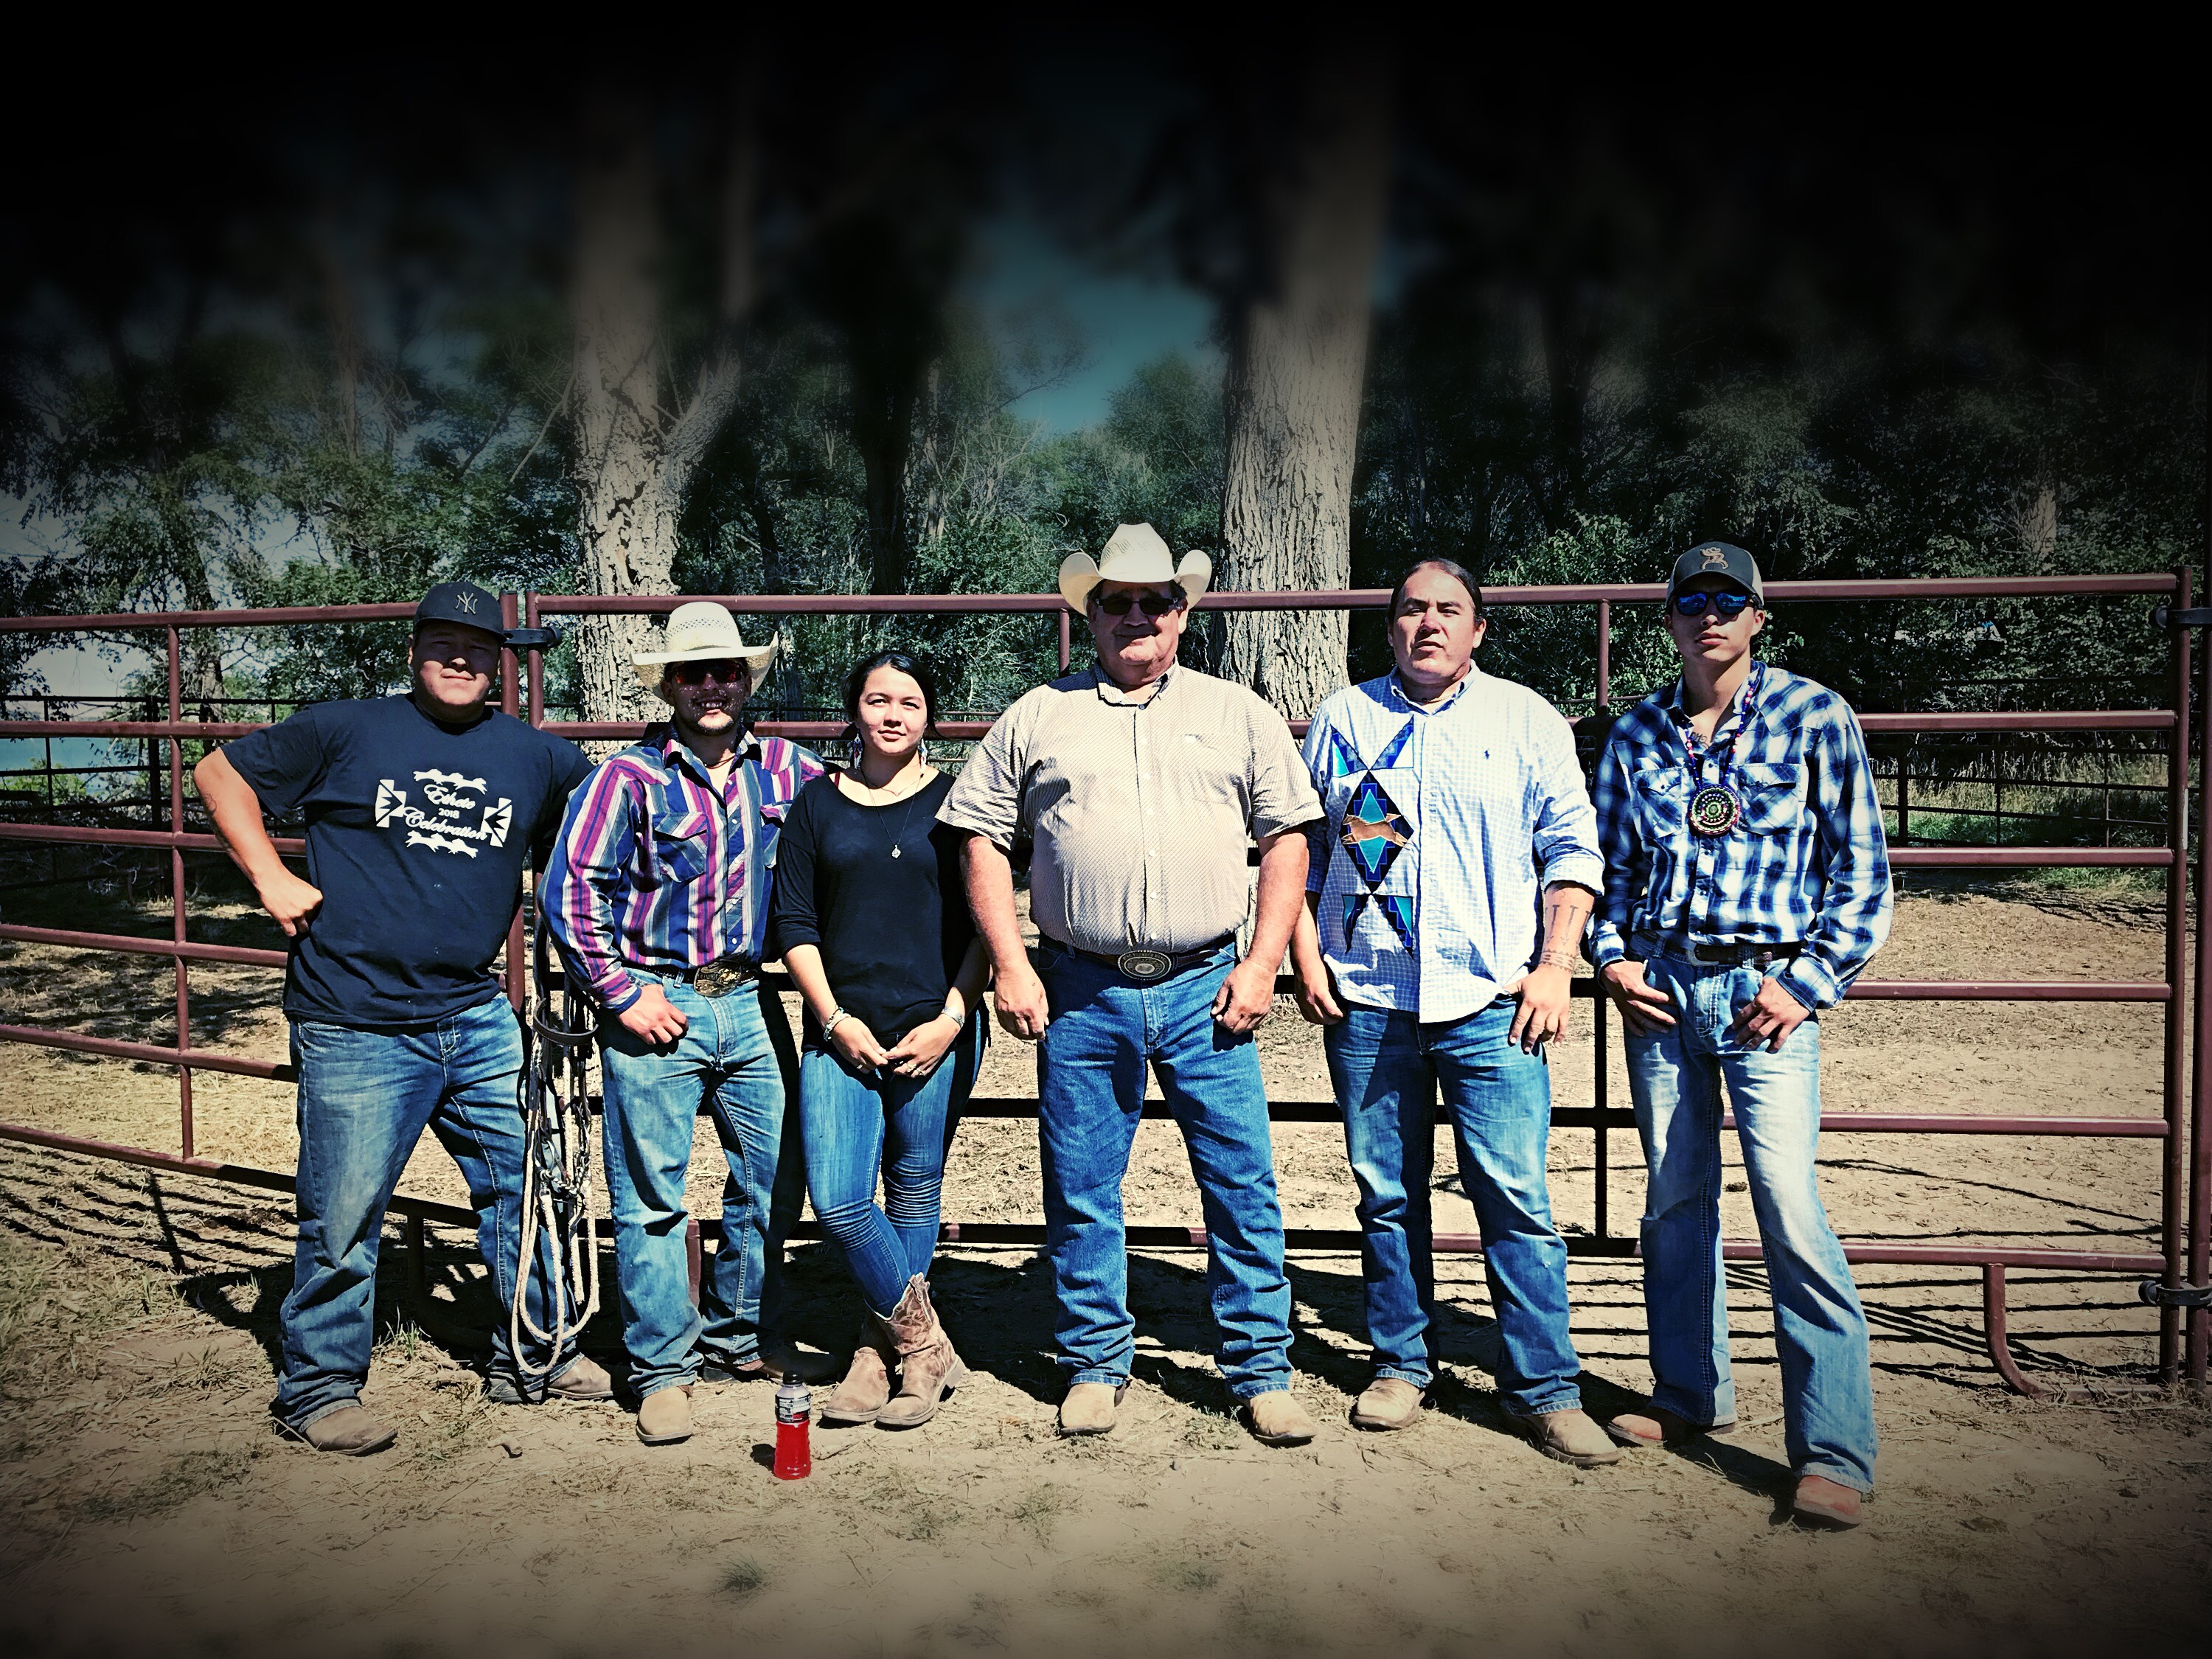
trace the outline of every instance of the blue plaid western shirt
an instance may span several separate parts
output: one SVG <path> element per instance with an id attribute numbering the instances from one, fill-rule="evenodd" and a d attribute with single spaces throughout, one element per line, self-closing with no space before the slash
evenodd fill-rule
<path id="1" fill-rule="evenodd" d="M 1709 744 L 1699 744 L 1681 702 L 1680 682 L 1637 704 L 1615 724 L 1597 769 L 1594 794 L 1607 868 L 1605 890 L 1592 924 L 1589 951 L 1596 966 L 1687 945 L 1801 945 L 1802 948 L 1775 976 L 1806 1007 L 1833 1006 L 1888 934 L 1893 899 L 1881 805 L 1858 723 L 1843 698 L 1814 681 L 1757 662 Z M 1686 807 L 1698 787 L 1724 782 L 1743 799 L 1742 821 L 1726 835 L 1699 836 L 1688 827 Z"/>
<path id="2" fill-rule="evenodd" d="M 1413 1012 L 1424 1023 L 1456 1021 L 1479 1012 L 1533 966 L 1540 951 L 1540 888 L 1569 882 L 1598 892 L 1603 879 L 1592 808 L 1566 720 L 1528 688 L 1471 670 L 1449 698 L 1432 710 L 1408 700 L 1392 674 L 1351 687 L 1324 700 L 1310 727 L 1303 752 L 1327 815 L 1309 829 L 1309 891 L 1315 894 L 1321 949 L 1343 995 L 1360 1006 Z"/>

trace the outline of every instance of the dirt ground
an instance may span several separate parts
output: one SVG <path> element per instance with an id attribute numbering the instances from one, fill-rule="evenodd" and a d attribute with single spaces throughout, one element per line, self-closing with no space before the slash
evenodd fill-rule
<path id="1" fill-rule="evenodd" d="M 1310 1449 L 1268 1451 L 1235 1425 L 1211 1364 L 1202 1256 L 1144 1251 L 1132 1266 L 1139 1360 L 1122 1428 L 1101 1443 L 1056 1440 L 1048 1273 L 1029 1252 L 949 1249 L 938 1274 L 947 1322 L 977 1376 L 922 1431 L 817 1431 L 814 1478 L 779 1484 L 763 1466 L 774 1413 L 764 1387 L 702 1390 L 694 1440 L 649 1450 L 617 1407 L 487 1407 L 471 1370 L 486 1318 L 463 1234 L 440 1234 L 433 1296 L 416 1301 L 389 1252 L 369 1404 L 404 1427 L 396 1450 L 363 1462 L 318 1458 L 273 1439 L 266 1416 L 276 1309 L 289 1279 L 289 1204 L 242 1190 L 0 1143 L 0 1636 L 11 1653 L 665 1654 L 751 1650 L 784 1654 L 1395 1652 L 1420 1655 L 2204 1651 L 2212 1624 L 2212 1415 L 2201 1402 L 2123 1391 L 2154 1359 L 2155 1318 L 2119 1275 L 2015 1275 L 2014 1348 L 2032 1376 L 2074 1382 L 2080 1404 L 2032 1404 L 2002 1389 L 1981 1346 L 1978 1277 L 1970 1269 L 1861 1268 L 1874 1333 L 1881 1485 L 1860 1533 L 1809 1536 L 1786 1524 L 1779 1395 L 1762 1269 L 1730 1267 L 1742 1431 L 1682 1454 L 1644 1453 L 1587 1474 L 1545 1461 L 1506 1432 L 1486 1370 L 1496 1340 L 1477 1264 L 1443 1261 L 1437 1410 L 1409 1434 L 1359 1436 L 1343 1415 L 1365 1377 L 1356 1255 L 1296 1256 L 1297 1390 L 1326 1425 Z M 2156 1115 L 2160 1012 L 2150 1006 L 1858 1003 L 1823 1018 L 1829 1108 Z M 2152 1248 L 2159 1191 L 2156 1141 L 1853 1134 L 1825 1143 L 1824 1190 L 1844 1236 Z M 2126 889 L 1945 889 L 1909 892 L 1876 977 L 2154 979 L 2160 971 L 2156 906 Z M 176 1145 L 175 1085 L 167 1073 L 9 1047 L 0 1117 L 161 1148 Z M 0 957 L 0 1018 L 147 1038 L 137 1011 L 167 1004 L 167 963 L 82 957 L 18 946 Z M 1574 1328 L 1592 1410 L 1616 1411 L 1648 1384 L 1635 1265 L 1577 1261 Z M 1039 1212 L 1034 1126 L 981 1119 L 963 1127 L 945 1193 L 948 1219 L 1033 1219 Z M 292 1163 L 290 1090 L 206 1073 L 197 1080 L 198 1151 L 274 1170 Z M 196 1042 L 280 1058 L 273 974 L 194 968 Z M 1352 1188 L 1333 1127 L 1281 1125 L 1275 1155 L 1291 1224 L 1352 1225 Z M 1132 1221 L 1189 1221 L 1198 1206 L 1172 1125 L 1146 1124 L 1126 1191 Z M 793 1250 L 800 1336 L 827 1348 L 848 1332 L 851 1301 L 835 1253 L 814 1243 Z M 1262 1030 L 1263 1059 L 1279 1100 L 1326 1098 L 1320 1043 L 1285 1001 Z M 1553 1142 L 1553 1203 L 1565 1231 L 1596 1229 L 1593 1133 L 1560 1129 Z M 1643 1186 L 1632 1133 L 1614 1132 L 1605 1151 L 1611 1231 L 1632 1231 Z M 1589 1104 L 1593 1082 L 1587 1005 L 1553 1067 L 1560 1105 Z M 980 1092 L 1033 1093 L 1030 1053 L 1001 1040 Z M 452 1166 L 427 1142 L 404 1190 L 459 1199 Z M 715 1207 L 720 1156 L 703 1127 L 695 1161 L 695 1208 Z M 1473 1228 L 1440 1141 L 1437 1226 Z M 1729 1236 L 1752 1236 L 1746 1199 L 1729 1193 Z M 611 1360 L 618 1340 L 603 1320 L 588 1343 Z"/>

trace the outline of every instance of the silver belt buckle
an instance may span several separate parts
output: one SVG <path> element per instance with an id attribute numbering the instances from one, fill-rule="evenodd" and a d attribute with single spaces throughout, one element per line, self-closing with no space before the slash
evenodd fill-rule
<path id="1" fill-rule="evenodd" d="M 1172 967 L 1172 958 L 1165 953 L 1146 948 L 1122 951 L 1115 959 L 1116 967 L 1125 976 L 1141 981 L 1158 980 L 1166 975 Z"/>
<path id="2" fill-rule="evenodd" d="M 696 970 L 692 981 L 693 988 L 702 996 L 715 1000 L 727 994 L 745 982 L 749 976 L 738 963 L 726 959 L 708 963 Z"/>

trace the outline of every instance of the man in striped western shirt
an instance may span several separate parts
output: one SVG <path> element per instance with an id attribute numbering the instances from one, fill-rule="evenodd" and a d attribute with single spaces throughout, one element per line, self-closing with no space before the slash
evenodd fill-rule
<path id="1" fill-rule="evenodd" d="M 1867 1326 L 1848 1266 L 1817 1194 L 1819 1008 L 1836 1003 L 1887 934 L 1893 895 L 1879 801 L 1861 733 L 1849 706 L 1825 687 L 1753 659 L 1751 644 L 1765 623 L 1761 575 L 1748 552 L 1711 542 L 1681 555 L 1669 580 L 1668 627 L 1683 663 L 1680 681 L 1641 702 L 1616 724 L 1600 763 L 1595 793 L 1607 878 L 1591 934 L 1591 956 L 1626 1025 L 1626 1061 L 1650 1179 L 1641 1240 L 1655 1391 L 1650 1407 L 1607 1425 L 1624 1444 L 1658 1446 L 1735 1425 L 1718 1207 L 1723 1083 L 1734 1109 L 1775 1310 L 1796 1516 L 1811 1526 L 1855 1527 L 1876 1459 Z"/>
<path id="2" fill-rule="evenodd" d="M 805 1176 L 794 1115 L 787 1115 L 783 1054 L 789 1029 L 759 979 L 775 836 L 799 789 L 825 769 L 816 756 L 781 738 L 746 740 L 737 715 L 776 647 L 748 647 L 723 606 L 693 602 L 671 613 L 664 650 L 634 659 L 641 679 L 672 707 L 672 720 L 605 760 L 574 793 L 544 881 L 544 920 L 603 1012 L 600 1030 L 605 1096 L 605 1160 L 613 1221 L 623 1327 L 641 1441 L 657 1445 L 689 1437 L 692 1384 L 780 1376 L 794 1360 L 778 1343 L 783 1243 L 801 1212 Z M 728 1162 L 721 1240 L 694 1310 L 689 1290 L 684 1194 L 696 1120 L 702 1104 L 710 1109 Z"/>
<path id="3" fill-rule="evenodd" d="M 1355 1427 L 1380 1431 L 1413 1426 L 1434 1375 L 1429 1341 L 1434 1297 L 1429 1198 L 1439 1090 L 1454 1127 L 1463 1188 L 1475 1211 L 1501 1339 L 1498 1389 L 1518 1428 L 1547 1455 L 1585 1468 L 1619 1462 L 1620 1451 L 1581 1407 L 1578 1360 L 1570 1336 L 1566 1248 L 1550 1215 L 1546 1167 L 1552 1101 L 1544 1043 L 1565 1038 L 1571 973 L 1602 873 L 1591 805 L 1566 720 L 1533 690 L 1480 672 L 1473 659 L 1486 629 L 1479 587 L 1457 563 L 1432 558 L 1415 564 L 1393 593 L 1389 619 L 1396 672 L 1330 696 L 1314 714 L 1304 755 L 1328 815 L 1310 833 L 1309 896 L 1292 945 L 1302 1012 L 1326 1028 L 1325 1048 L 1359 1194 L 1367 1325 L 1376 1371 L 1351 1413 Z"/>

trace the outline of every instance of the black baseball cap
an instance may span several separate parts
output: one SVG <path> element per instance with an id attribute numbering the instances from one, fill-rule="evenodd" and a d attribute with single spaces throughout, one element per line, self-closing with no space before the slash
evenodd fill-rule
<path id="1" fill-rule="evenodd" d="M 1715 541 L 1701 543 L 1683 554 L 1675 562 L 1668 581 L 1668 596 L 1670 599 L 1685 584 L 1702 577 L 1721 577 L 1735 582 L 1750 593 L 1754 602 L 1764 608 L 1763 581 L 1757 564 L 1748 551 L 1732 544 Z"/>
<path id="2" fill-rule="evenodd" d="M 412 625 L 418 629 L 429 623 L 441 622 L 456 623 L 478 629 L 505 641 L 505 630 L 498 597 L 468 581 L 452 581 L 431 586 L 416 609 Z"/>

